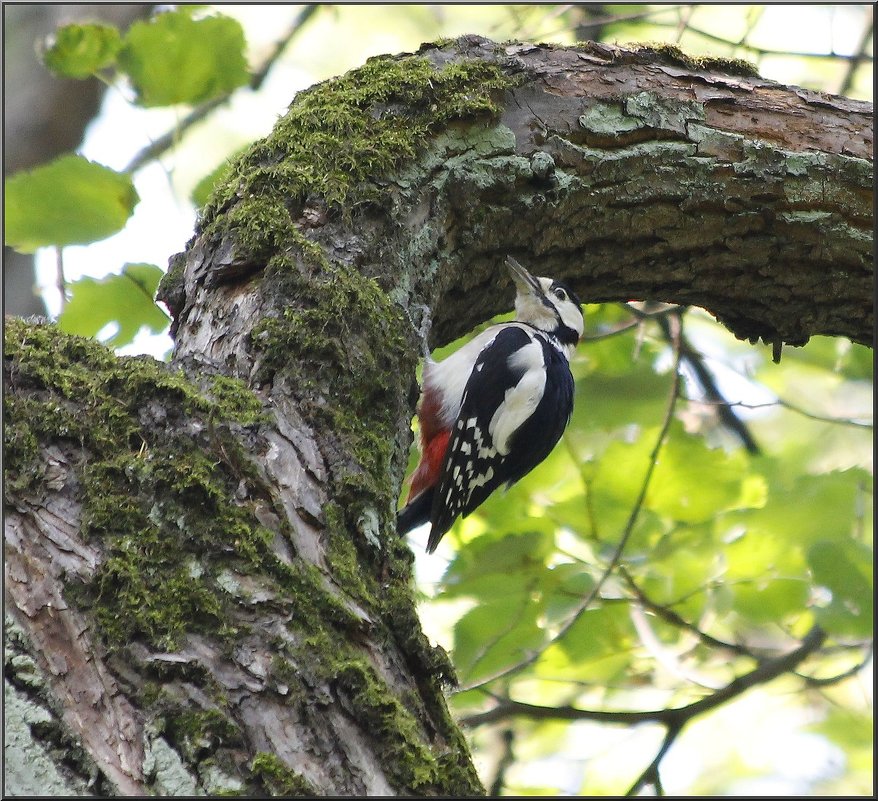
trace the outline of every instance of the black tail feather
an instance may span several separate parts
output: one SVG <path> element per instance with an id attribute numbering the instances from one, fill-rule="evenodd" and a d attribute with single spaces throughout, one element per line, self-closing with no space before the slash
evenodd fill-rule
<path id="1" fill-rule="evenodd" d="M 432 487 L 425 490 L 410 502 L 397 513 L 397 531 L 400 536 L 404 535 L 413 529 L 425 523 L 429 522 L 431 513 L 434 491 Z"/>

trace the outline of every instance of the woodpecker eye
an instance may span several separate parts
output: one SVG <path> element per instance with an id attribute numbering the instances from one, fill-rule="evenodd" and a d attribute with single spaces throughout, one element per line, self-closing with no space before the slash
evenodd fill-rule
<path id="1" fill-rule="evenodd" d="M 559 287 L 554 290 L 554 294 L 560 301 L 564 301 L 568 300 L 568 296 L 565 290 Z"/>

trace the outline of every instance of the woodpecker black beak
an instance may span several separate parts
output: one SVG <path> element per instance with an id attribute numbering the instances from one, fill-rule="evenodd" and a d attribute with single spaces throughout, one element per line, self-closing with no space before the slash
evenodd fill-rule
<path id="1" fill-rule="evenodd" d="M 543 297 L 544 295 L 542 288 L 537 280 L 521 265 L 512 256 L 507 256 L 506 263 L 512 278 L 516 286 L 518 292 L 523 293 L 531 292 L 537 297 Z"/>

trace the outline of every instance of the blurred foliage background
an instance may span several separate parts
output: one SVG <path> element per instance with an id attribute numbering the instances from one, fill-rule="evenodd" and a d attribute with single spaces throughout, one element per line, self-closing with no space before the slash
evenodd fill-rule
<path id="1" fill-rule="evenodd" d="M 573 363 L 577 389 L 574 419 L 552 457 L 507 493 L 499 493 L 445 537 L 436 556 L 417 560 L 422 620 L 429 635 L 450 651 L 462 685 L 450 701 L 467 730 L 485 787 L 493 794 L 579 794 L 870 795 L 872 791 L 872 351 L 842 339 L 814 338 L 805 348 L 786 348 L 778 365 L 764 349 L 739 342 L 704 312 L 648 303 L 588 305 L 585 338 Z M 6 179 L 6 244 L 35 255 L 40 296 L 64 329 L 104 340 L 124 353 L 168 354 L 167 317 L 151 298 L 169 256 L 182 249 L 223 162 L 269 129 L 299 89 L 360 65 L 371 55 L 415 50 L 424 41 L 474 32 L 496 40 L 673 42 L 689 53 L 748 58 L 765 78 L 872 101 L 872 6 L 569 4 L 565 5 L 187 6 L 117 27 L 96 17 L 62 29 L 21 57 L 62 80 L 101 81 L 108 87 L 78 149 Z M 22 19 L 6 6 L 6 40 L 21 34 Z M 412 536 L 412 547 L 422 551 L 426 532 Z"/>

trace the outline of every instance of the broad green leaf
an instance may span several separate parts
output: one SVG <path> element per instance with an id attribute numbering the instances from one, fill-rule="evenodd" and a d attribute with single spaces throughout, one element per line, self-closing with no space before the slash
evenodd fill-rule
<path id="1" fill-rule="evenodd" d="M 609 431 L 634 424 L 649 426 L 660 424 L 664 414 L 672 379 L 671 375 L 659 375 L 644 361 L 633 363 L 629 361 L 627 372 L 619 374 L 597 372 L 587 375 L 577 384 L 572 425 L 585 430 L 594 429 Z"/>
<path id="2" fill-rule="evenodd" d="M 803 577 L 799 579 L 771 578 L 733 583 L 731 587 L 733 597 L 732 606 L 735 613 L 754 625 L 780 622 L 788 615 L 801 613 L 806 609 L 810 592 L 809 582 Z"/>
<path id="3" fill-rule="evenodd" d="M 650 483 L 645 505 L 657 513 L 682 522 L 697 522 L 709 519 L 719 512 L 736 506 L 742 495 L 742 484 L 747 468 L 747 458 L 742 450 L 728 453 L 720 448 L 709 448 L 702 438 L 686 434 L 677 422 L 671 426 L 668 438 L 661 450 Z"/>
<path id="4" fill-rule="evenodd" d="M 60 327 L 68 332 L 85 336 L 94 336 L 108 323 L 117 323 L 118 331 L 106 341 L 114 347 L 120 347 L 132 341 L 143 326 L 158 334 L 168 327 L 169 318 L 154 302 L 153 297 L 163 273 L 157 266 L 148 264 L 127 264 L 120 275 L 112 275 L 102 279 L 84 278 L 71 284 L 72 296 L 58 320 Z"/>
<path id="5" fill-rule="evenodd" d="M 796 474 L 792 465 L 765 457 L 759 460 L 760 471 L 768 483 L 767 500 L 763 508 L 739 512 L 730 512 L 724 519 L 729 529 L 739 525 L 746 536 L 734 542 L 734 546 L 751 553 L 755 557 L 760 546 L 754 547 L 759 540 L 770 540 L 778 545 L 779 552 L 806 549 L 813 543 L 823 540 L 846 540 L 861 526 L 867 536 L 870 514 L 872 478 L 865 471 L 858 469 L 838 471 L 816 476 Z"/>
<path id="6" fill-rule="evenodd" d="M 547 619 L 550 623 L 566 620 L 568 614 L 574 610 L 589 594 L 594 589 L 595 581 L 591 573 L 585 565 L 573 563 L 562 563 L 548 570 L 543 577 L 543 591 L 545 598 L 545 610 Z"/>
<path id="7" fill-rule="evenodd" d="M 848 540 L 839 542 L 823 541 L 815 543 L 808 551 L 807 558 L 817 584 L 825 587 L 833 594 L 829 605 L 817 609 L 817 621 L 835 635 L 867 636 L 872 632 L 873 608 L 872 571 L 872 550 L 861 543 Z"/>
<path id="8" fill-rule="evenodd" d="M 66 77 L 80 79 L 89 77 L 101 69 L 113 65 L 121 45 L 121 37 L 117 28 L 111 25 L 96 23 L 67 25 L 57 30 L 52 38 L 52 44 L 43 56 L 45 66 L 54 73 Z"/>
<path id="9" fill-rule="evenodd" d="M 89 243 L 103 239 L 121 230 L 125 225 L 139 199 L 130 177 L 76 155 L 68 154 L 32 170 L 18 173 L 7 179 L 5 185 L 5 243 L 21 252 L 34 252 L 38 247 Z"/>
<path id="10" fill-rule="evenodd" d="M 631 662 L 634 644 L 634 633 L 627 608 L 623 604 L 594 607 L 585 611 L 559 641 L 549 646 L 535 665 L 535 674 L 556 680 L 567 679 L 583 681 L 608 682 L 624 674 Z"/>
<path id="11" fill-rule="evenodd" d="M 705 521 L 723 511 L 749 504 L 761 504 L 764 500 L 764 488 L 760 481 L 747 473 L 747 458 L 740 450 L 730 453 L 718 448 L 709 448 L 701 438 L 686 434 L 679 423 L 674 422 L 659 454 L 649 484 L 643 507 L 661 517 L 688 523 Z M 659 432 L 657 426 L 641 431 L 634 442 L 612 441 L 602 456 L 590 481 L 591 507 L 600 533 L 606 537 L 616 530 L 620 533 L 642 488 Z"/>
<path id="12" fill-rule="evenodd" d="M 652 601 L 664 605 L 671 605 L 676 613 L 691 621 L 699 619 L 705 608 L 712 600 L 711 586 L 722 573 L 722 544 L 717 541 L 712 522 L 678 525 L 662 535 L 640 564 L 630 566 L 637 582 Z"/>
<path id="13" fill-rule="evenodd" d="M 217 15 L 195 20 L 186 10 L 161 13 L 149 20 L 134 23 L 126 34 L 119 56 L 119 66 L 128 74 L 137 93 L 137 102 L 148 107 L 182 103 L 195 104 L 229 92 L 245 84 L 249 78 L 244 54 L 245 40 L 240 24 L 229 17 Z"/>
<path id="14" fill-rule="evenodd" d="M 528 532 L 498 536 L 486 534 L 476 539 L 466 547 L 460 549 L 443 577 L 443 590 L 440 597 L 447 598 L 471 595 L 483 600 L 528 592 L 528 587 L 539 583 L 545 570 L 545 561 L 553 549 L 553 538 L 546 533 Z"/>
<path id="15" fill-rule="evenodd" d="M 457 622 L 454 629 L 454 660 L 456 669 L 463 680 L 468 681 L 488 677 L 527 658 L 530 652 L 541 647 L 546 637 L 538 623 L 539 605 L 532 602 L 526 594 L 507 599 L 482 604 L 472 609 Z"/>

